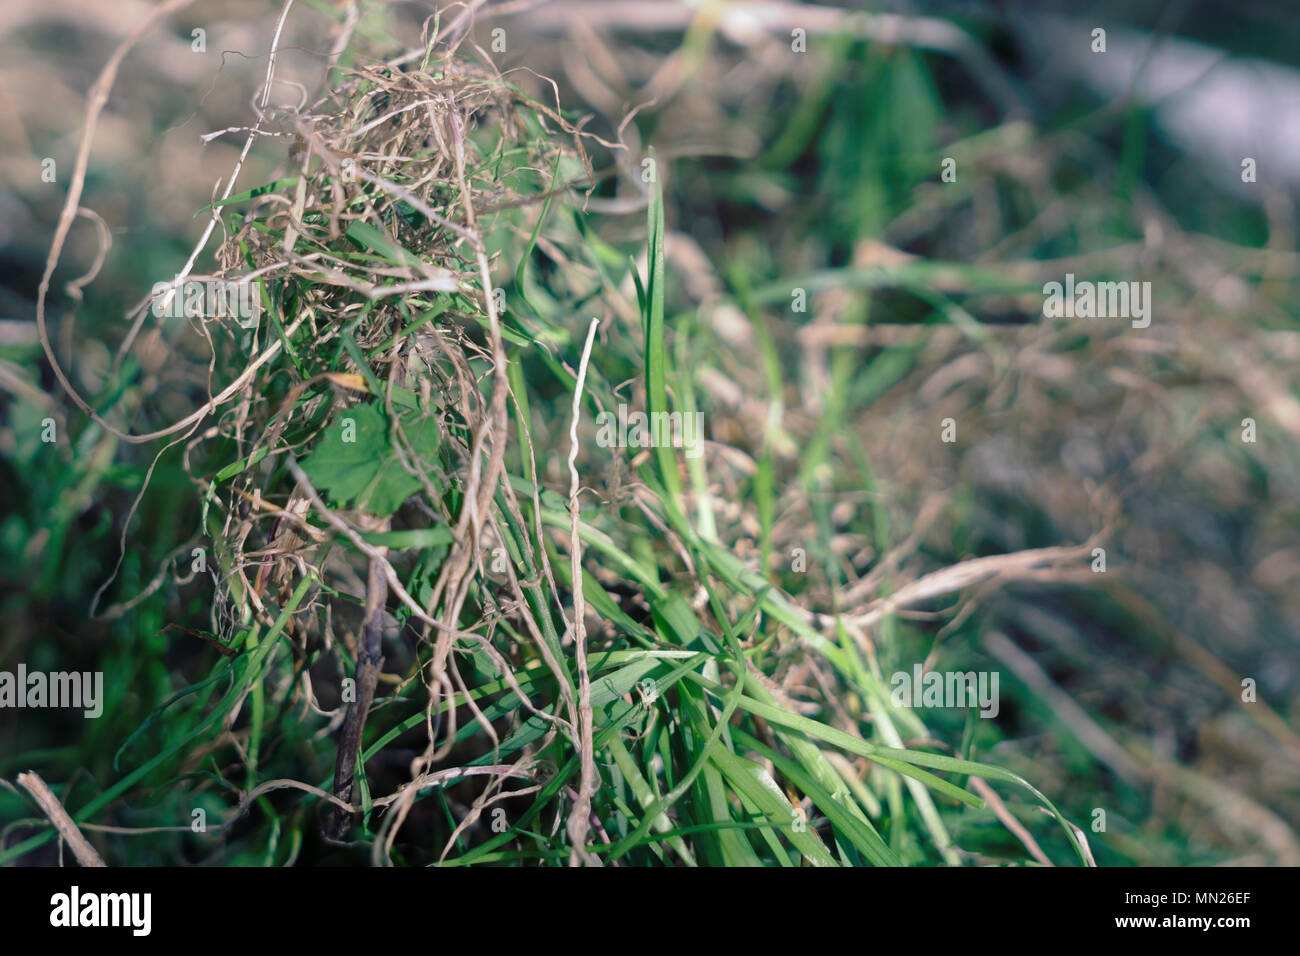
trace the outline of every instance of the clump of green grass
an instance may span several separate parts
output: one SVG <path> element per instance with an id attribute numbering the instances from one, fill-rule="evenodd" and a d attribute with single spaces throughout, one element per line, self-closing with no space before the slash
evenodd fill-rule
<path id="1" fill-rule="evenodd" d="M 264 314 L 256 332 L 203 322 L 219 380 L 239 382 L 185 456 L 202 506 L 196 545 L 211 569 L 211 619 L 185 666 L 191 675 L 115 747 L 115 779 L 73 813 L 92 832 L 107 809 L 129 827 L 103 837 L 110 859 L 134 826 L 175 828 L 155 852 L 236 862 L 284 863 L 340 851 L 375 862 L 798 865 L 950 863 L 968 860 L 950 835 L 955 821 L 993 815 L 968 781 L 994 780 L 1025 792 L 1060 821 L 1054 855 L 1087 859 L 1073 831 L 1043 794 L 1005 769 L 903 741 L 928 736 L 914 713 L 894 706 L 870 641 L 794 600 L 771 559 L 773 514 L 780 499 L 770 454 L 761 460 L 752 492 L 762 523 L 759 561 L 743 559 L 720 532 L 712 490 L 714 461 L 661 445 L 645 453 L 595 444 L 593 417 L 625 400 L 619 382 L 632 378 L 635 403 L 650 413 L 696 413 L 689 318 L 669 315 L 662 184 L 647 183 L 644 238 L 604 240 L 582 206 L 607 173 L 594 171 L 587 146 L 614 157 L 620 149 L 462 54 L 430 44 L 422 58 L 353 67 L 318 108 L 281 118 L 293 146 L 284 176 L 213 204 L 228 237 L 217 254 L 220 280 L 255 280 Z M 571 501 L 560 493 L 584 328 L 592 315 L 603 321 L 577 393 L 577 473 L 588 490 Z M 774 677 L 796 665 L 813 671 L 840 699 L 809 705 Z M 0 859 L 13 860 L 49 839 L 47 830 L 5 849 Z M 801 482 L 815 494 L 824 435 Z M 206 831 L 191 830 L 195 810 L 206 814 Z"/>

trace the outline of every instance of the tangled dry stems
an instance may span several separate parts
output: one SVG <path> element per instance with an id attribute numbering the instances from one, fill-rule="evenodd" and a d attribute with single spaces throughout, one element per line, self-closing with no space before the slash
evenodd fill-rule
<path id="1" fill-rule="evenodd" d="M 310 343 L 300 350 L 322 366 L 292 387 L 274 414 L 261 396 L 268 384 L 252 380 L 224 430 L 245 458 L 269 449 L 263 475 L 274 475 L 273 457 L 284 454 L 295 485 L 259 550 L 245 547 L 252 529 L 270 513 L 264 505 L 284 492 L 248 481 L 228 497 L 224 539 L 241 586 L 222 590 L 245 596 L 270 621 L 261 599 L 269 573 L 286 597 L 290 579 L 319 548 L 309 514 L 346 535 L 369 559 L 363 635 L 356 648 L 358 695 L 343 726 L 335 794 L 350 800 L 352 767 L 382 660 L 378 647 L 389 589 L 417 621 L 432 652 L 419 671 L 429 693 L 427 747 L 410 765 L 413 782 L 425 780 L 457 739 L 456 707 L 450 707 L 441 742 L 435 717 L 456 691 L 468 692 L 452 654 L 459 641 L 483 651 L 525 702 L 509 661 L 486 638 L 501 607 L 527 608 L 528 599 L 513 571 L 504 587 L 490 584 L 483 561 L 484 546 L 499 541 L 492 508 L 498 494 L 513 495 L 503 468 L 507 439 L 507 361 L 478 210 L 503 210 L 534 200 L 511 185 L 559 167 L 558 133 L 591 177 L 581 133 L 556 112 L 526 98 L 497 75 L 474 67 L 450 50 L 422 68 L 360 68 L 318 105 L 337 105 L 333 112 L 292 113 L 284 119 L 297 179 L 293 192 L 259 195 L 219 252 L 223 278 L 276 277 L 279 289 L 296 289 L 294 325 L 301 323 Z M 284 433 L 323 419 L 329 406 L 346 405 L 376 377 L 386 382 L 384 401 L 401 465 L 421 482 L 424 518 L 452 529 L 453 541 L 429 595 L 418 601 L 407 592 L 385 548 L 366 546 L 359 532 L 387 529 L 387 521 L 332 513 L 281 440 Z M 441 463 L 423 459 L 410 445 L 393 403 L 393 387 L 418 391 L 426 414 L 435 418 L 446 454 Z M 399 267 L 337 254 L 335 246 L 355 222 L 377 228 L 391 248 L 412 252 Z M 552 722 L 579 743 L 585 738 L 584 764 L 590 767 L 590 704 L 580 709 L 561 667 L 534 633 L 565 699 L 568 717 Z M 404 788 L 384 828 L 383 846 L 390 847 L 421 787 Z M 399 335 L 404 324 L 435 305 L 433 293 L 450 295 L 453 305 L 417 334 Z M 468 827 L 498 795 L 499 782 L 521 772 L 526 756 L 485 790 L 460 828 Z M 529 562 L 544 569 L 554 608 L 565 610 L 545 554 L 525 539 Z M 364 377 L 335 341 L 342 334 L 372 361 Z M 496 731 L 471 702 L 469 707 L 495 744 Z M 348 361 L 337 369 L 319 361 L 333 350 Z M 490 399 L 483 398 L 482 378 L 491 378 Z M 324 582 L 331 569 L 317 566 L 314 573 Z M 475 590 L 481 606 L 465 609 Z M 466 629 L 458 623 L 467 616 L 479 622 Z M 255 582 L 246 570 L 260 561 Z M 485 325 L 485 342 L 471 332 Z M 310 622 L 295 636 L 306 641 Z M 587 813 L 578 808 L 580 833 Z"/>

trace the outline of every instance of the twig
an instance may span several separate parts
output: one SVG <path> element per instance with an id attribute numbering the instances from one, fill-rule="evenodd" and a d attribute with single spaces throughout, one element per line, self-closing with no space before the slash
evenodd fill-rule
<path id="1" fill-rule="evenodd" d="M 352 798 L 356 763 L 366 720 L 383 663 L 382 650 L 383 613 L 388 593 L 387 582 L 384 571 L 386 547 L 375 549 L 380 553 L 369 560 L 363 639 L 358 649 L 355 673 L 356 695 L 347 712 L 340 736 L 334 779 L 334 796 L 350 804 Z M 351 817 L 351 811 L 336 810 L 327 821 L 325 835 L 327 839 L 338 840 L 346 833 Z M 382 519 L 380 530 L 386 530 L 389 519 Z"/>
<path id="2" fill-rule="evenodd" d="M 960 590 L 996 577 L 1008 579 L 1031 577 L 1035 571 L 1045 566 L 1055 568 L 1089 555 L 1092 545 L 1091 541 L 1083 545 L 1040 548 L 967 560 L 927 575 L 898 589 L 894 594 L 874 602 L 862 612 L 845 616 L 846 620 L 860 627 L 868 627 L 895 611 Z M 820 623 L 833 627 L 836 620 L 834 616 L 818 615 Z"/>
<path id="3" fill-rule="evenodd" d="M 67 842 L 79 864 L 84 867 L 106 867 L 105 862 L 95 849 L 86 839 L 50 789 L 36 772 L 28 771 L 17 776 L 17 783 L 26 789 L 58 832 L 61 838 Z"/>
<path id="4" fill-rule="evenodd" d="M 568 820 L 567 828 L 572 842 L 570 865 L 599 865 L 599 860 L 586 849 L 595 779 L 593 729 L 590 680 L 587 657 L 582 569 L 582 551 L 579 533 L 580 508 L 579 503 L 580 480 L 575 465 L 578 449 L 577 429 L 580 417 L 581 402 L 590 355 L 599 319 L 593 318 L 589 327 L 579 368 L 573 396 L 568 465 L 570 476 L 569 510 L 571 523 L 570 544 L 573 599 L 574 603 L 572 627 L 579 680 L 579 712 L 581 769 L 579 791 Z"/>
<path id="5" fill-rule="evenodd" d="M 1038 862 L 1048 867 L 1056 865 L 1045 854 L 1029 832 L 1009 810 L 993 788 L 985 781 L 978 777 L 970 777 L 969 781 L 972 788 L 988 803 L 1007 830 L 1013 834 Z"/>

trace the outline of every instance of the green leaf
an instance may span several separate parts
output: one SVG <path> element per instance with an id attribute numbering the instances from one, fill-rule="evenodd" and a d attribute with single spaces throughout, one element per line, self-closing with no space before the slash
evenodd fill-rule
<path id="1" fill-rule="evenodd" d="M 651 608 L 654 618 L 659 622 L 671 633 L 675 633 L 683 646 L 689 646 L 702 633 L 699 620 L 686 598 L 678 592 L 670 591 L 664 597 L 651 601 Z"/>
<path id="2" fill-rule="evenodd" d="M 833 867 L 838 865 L 817 834 L 812 829 L 796 829 L 794 808 L 768 773 L 761 765 L 726 750 L 719 750 L 712 755 L 711 760 L 722 772 L 731 788 L 754 805 L 770 825 L 779 830 L 812 865 Z"/>
<path id="3" fill-rule="evenodd" d="M 351 223 L 345 234 L 360 246 L 378 254 L 390 262 L 399 266 L 418 267 L 422 264 L 422 260 L 416 254 L 394 242 L 381 230 L 370 224 L 358 220 Z"/>
<path id="4" fill-rule="evenodd" d="M 422 482 L 405 468 L 393 444 L 387 421 L 375 405 L 358 405 L 344 411 L 326 431 L 324 436 L 303 464 L 303 469 L 316 487 L 328 491 L 330 498 L 338 505 L 352 504 L 379 516 L 391 515 L 410 496 L 420 490 Z M 438 445 L 437 422 L 414 413 L 402 414 L 402 424 L 406 439 L 420 461 L 410 462 L 415 468 L 432 461 Z"/>
<path id="5" fill-rule="evenodd" d="M 272 192 L 281 187 L 285 186 L 296 185 L 298 181 L 299 176 L 290 176 L 254 188 L 211 204 L 205 205 L 196 213 L 196 217 L 210 210 L 241 202 Z"/>
<path id="6" fill-rule="evenodd" d="M 263 460 L 269 452 L 269 447 L 260 447 L 249 456 L 233 463 L 220 470 L 214 478 L 214 483 L 219 484 L 240 473 Z"/>

